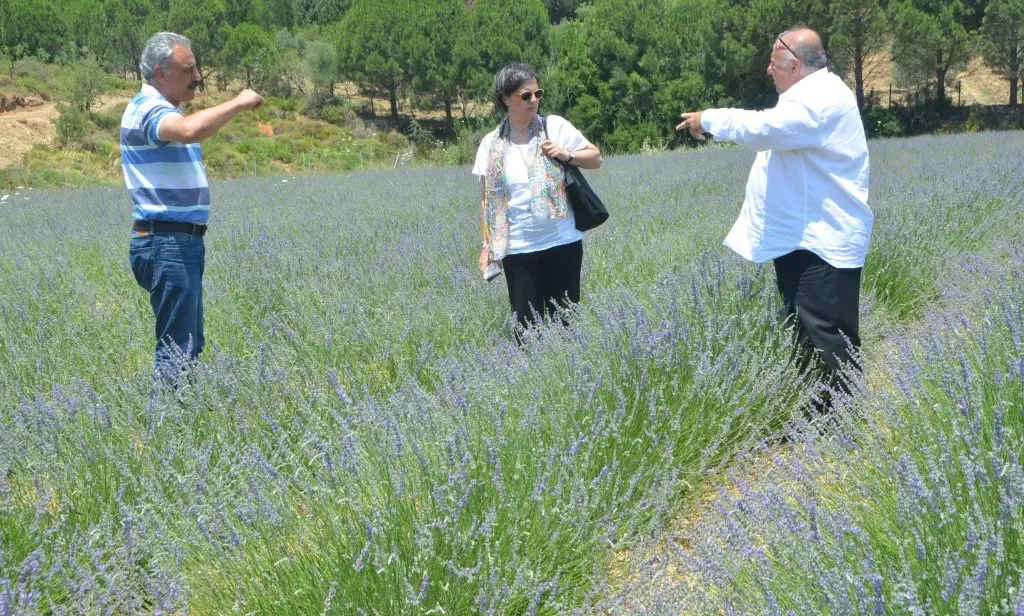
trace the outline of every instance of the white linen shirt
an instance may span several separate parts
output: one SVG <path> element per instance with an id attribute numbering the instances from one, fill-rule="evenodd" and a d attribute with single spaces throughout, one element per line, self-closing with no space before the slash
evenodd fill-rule
<path id="1" fill-rule="evenodd" d="M 803 78 L 781 94 L 775 108 L 762 111 L 735 109 L 712 109 L 702 112 L 701 127 L 716 138 L 735 142 L 754 148 L 758 153 L 748 177 L 741 213 L 724 241 L 725 245 L 746 259 L 761 263 L 800 249 L 808 249 L 836 268 L 863 267 L 869 247 L 874 215 L 868 205 L 869 177 L 869 158 L 863 126 L 854 95 L 838 76 L 822 69 Z"/>

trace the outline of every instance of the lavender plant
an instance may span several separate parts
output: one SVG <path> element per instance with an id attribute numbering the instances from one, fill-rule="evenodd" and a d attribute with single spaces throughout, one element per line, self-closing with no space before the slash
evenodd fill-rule
<path id="1" fill-rule="evenodd" d="M 810 430 L 789 450 L 763 449 L 730 474 L 708 507 L 695 513 L 700 522 L 665 534 L 660 544 L 637 556 L 633 578 L 607 600 L 606 610 L 623 613 L 1015 614 L 1024 612 L 1024 544 L 1024 465 L 1024 425 L 1020 411 L 1024 403 L 1024 275 L 1024 252 L 1010 251 L 1010 263 L 982 268 L 990 287 L 978 291 L 971 312 L 933 313 L 915 328 L 913 340 L 901 335 L 883 357 L 892 385 L 864 392 L 824 437 Z"/>
<path id="2" fill-rule="evenodd" d="M 0 205 L 6 223 L 0 237 L 0 507 L 0 614 L 65 613 L 539 613 L 587 605 L 601 591 L 614 555 L 651 537 L 739 455 L 780 430 L 810 397 L 809 383 L 794 373 L 769 269 L 749 266 L 719 248 L 735 214 L 751 154 L 735 148 L 613 159 L 592 180 L 614 209 L 614 221 L 591 234 L 585 246 L 584 304 L 566 315 L 569 327 L 539 328 L 521 348 L 512 340 L 503 287 L 481 281 L 473 265 L 477 190 L 466 170 L 417 169 L 331 178 L 264 178 L 216 185 L 206 289 L 209 350 L 178 391 L 154 389 L 150 377 L 152 317 L 125 259 L 127 205 L 118 186 L 65 193 L 22 192 Z M 960 192 L 949 173 L 897 190 L 938 148 L 926 139 L 879 144 L 876 180 L 880 220 L 878 244 L 899 247 L 900 267 L 885 266 L 886 251 L 866 278 L 868 348 L 923 316 L 936 295 L 888 283 L 889 273 L 943 288 L 959 255 L 990 252 L 1020 211 L 1010 188 L 1020 163 L 976 135 L 946 139 L 974 152 L 981 168 L 974 192 Z M 902 235 L 916 221 L 902 207 L 922 212 L 936 237 Z M 958 211 L 972 207 L 974 227 Z M 951 157 L 934 164 L 960 170 Z"/>

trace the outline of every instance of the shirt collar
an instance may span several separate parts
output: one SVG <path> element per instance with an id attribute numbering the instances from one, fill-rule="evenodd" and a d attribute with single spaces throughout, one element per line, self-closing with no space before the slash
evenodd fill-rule
<path id="1" fill-rule="evenodd" d="M 170 103 L 162 93 L 155 87 L 148 83 L 144 83 L 141 87 L 141 93 L 148 97 L 156 97 L 161 99 Z"/>
<path id="2" fill-rule="evenodd" d="M 799 97 L 804 91 L 815 87 L 821 80 L 826 78 L 830 74 L 827 67 L 818 70 L 806 76 L 794 84 L 785 92 L 779 95 L 779 101 L 787 100 Z"/>

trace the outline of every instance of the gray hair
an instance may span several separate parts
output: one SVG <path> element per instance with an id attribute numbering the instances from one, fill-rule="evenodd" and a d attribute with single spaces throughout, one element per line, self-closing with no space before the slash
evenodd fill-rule
<path id="1" fill-rule="evenodd" d="M 139 68 L 146 82 L 152 82 L 155 77 L 155 67 L 160 66 L 165 72 L 169 70 L 174 47 L 180 46 L 191 50 L 191 43 L 188 38 L 172 32 L 161 32 L 154 34 L 146 43 L 140 61 Z"/>
<path id="2" fill-rule="evenodd" d="M 502 112 L 507 112 L 508 108 L 503 99 L 504 96 L 510 96 L 520 88 L 523 84 L 532 79 L 539 81 L 538 75 L 530 65 L 522 63 L 511 63 L 499 70 L 495 76 L 494 87 L 494 101 L 496 108 Z"/>
<path id="3" fill-rule="evenodd" d="M 813 33 L 814 37 L 804 37 L 788 46 L 792 52 L 801 62 L 807 68 L 816 70 L 827 67 L 828 63 L 828 59 L 819 34 L 815 31 L 808 28 L 800 27 L 785 32 L 778 37 L 779 40 L 786 34 L 798 30 L 806 30 Z"/>
<path id="4" fill-rule="evenodd" d="M 820 43 L 798 43 L 792 46 L 793 50 L 797 56 L 805 66 L 814 69 L 819 69 L 827 67 L 828 61 L 825 50 Z"/>

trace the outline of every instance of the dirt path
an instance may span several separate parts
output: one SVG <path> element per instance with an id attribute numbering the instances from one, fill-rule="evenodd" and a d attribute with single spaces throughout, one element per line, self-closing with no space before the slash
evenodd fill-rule
<path id="1" fill-rule="evenodd" d="M 55 138 L 55 130 L 54 121 L 58 116 L 56 104 L 52 102 L 44 102 L 40 105 L 24 107 L 17 110 L 0 113 L 0 168 L 21 163 L 23 155 L 36 144 L 52 145 Z M 103 111 L 130 101 L 132 95 L 117 93 L 104 95 L 98 98 L 94 106 L 94 110 Z"/>

